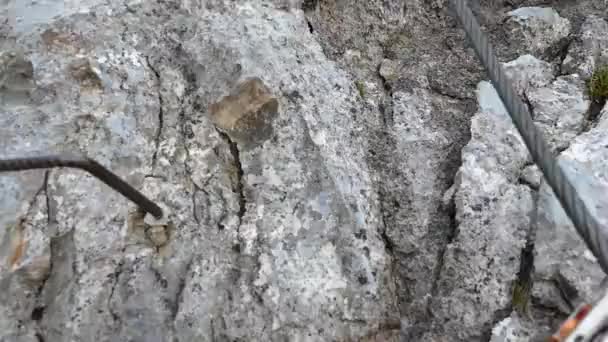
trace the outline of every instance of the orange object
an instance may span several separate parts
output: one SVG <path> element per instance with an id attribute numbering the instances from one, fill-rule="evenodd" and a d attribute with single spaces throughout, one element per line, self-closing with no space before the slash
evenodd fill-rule
<path id="1" fill-rule="evenodd" d="M 574 331 L 578 325 L 587 315 L 591 311 L 592 307 L 590 304 L 585 304 L 573 316 L 561 324 L 559 329 L 557 333 L 551 336 L 548 340 L 550 342 L 560 342 L 564 341 Z"/>

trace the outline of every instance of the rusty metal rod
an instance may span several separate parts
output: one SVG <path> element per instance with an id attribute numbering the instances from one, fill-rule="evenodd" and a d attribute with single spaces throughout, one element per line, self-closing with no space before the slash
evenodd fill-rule
<path id="1" fill-rule="evenodd" d="M 151 214 L 158 219 L 162 218 L 163 213 L 161 208 L 137 190 L 93 159 L 86 157 L 64 154 L 66 155 L 48 155 L 24 158 L 4 159 L 0 159 L 0 172 L 19 171 L 34 169 L 41 169 L 63 167 L 78 168 L 88 172 L 138 205 L 144 211 Z"/>

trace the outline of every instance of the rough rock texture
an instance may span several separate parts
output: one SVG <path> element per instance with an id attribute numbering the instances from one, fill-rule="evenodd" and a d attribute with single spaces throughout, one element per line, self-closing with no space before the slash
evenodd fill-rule
<path id="1" fill-rule="evenodd" d="M 534 89 L 526 92 L 527 98 L 533 110 L 534 119 L 538 126 L 544 134 L 545 139 L 553 149 L 560 151 L 565 150 L 573 139 L 582 131 L 591 101 L 585 97 L 585 84 L 576 73 L 572 75 L 557 77 L 549 86 Z"/>
<path id="2" fill-rule="evenodd" d="M 168 208 L 170 226 L 149 228 L 124 198 L 87 174 L 72 170 L 41 171 L 2 176 L 2 236 L 11 265 L 1 269 L 10 291 L 2 294 L 2 335 L 9 340 L 27 340 L 38 334 L 49 340 L 173 340 L 252 339 L 257 340 L 358 338 L 395 335 L 395 291 L 390 272 L 391 256 L 385 252 L 379 209 L 366 165 L 359 118 L 368 117 L 347 74 L 328 60 L 308 30 L 302 12 L 289 12 L 258 3 L 177 6 L 153 2 L 134 2 L 99 6 L 92 12 L 75 14 L 29 31 L 22 25 L 13 51 L 23 51 L 22 57 L 11 57 L 8 68 L 21 76 L 20 90 L 25 96 L 2 102 L 2 155 L 50 151 L 82 151 L 107 166 Z M 267 100 L 241 99 L 250 106 L 227 106 L 238 119 L 266 108 L 276 114 L 262 123 L 275 133 L 243 143 L 233 139 L 229 126 L 212 124 L 213 103 L 240 101 L 223 96 L 245 89 L 251 76 L 260 78 L 252 93 L 265 88 Z M 51 276 L 31 287 L 14 275 L 31 273 L 32 262 L 44 257 L 50 260 Z M 15 65 L 33 65 L 34 72 L 15 71 Z M 242 130 L 242 134 L 253 137 L 259 130 Z"/>
<path id="3" fill-rule="evenodd" d="M 535 250 L 535 286 L 533 294 L 542 305 L 563 308 L 562 304 L 566 304 L 566 313 L 581 302 L 593 300 L 605 276 L 597 264 L 596 260 L 581 241 L 572 224 L 545 182 L 540 190 L 538 223 Z M 594 129 L 579 136 L 572 143 L 569 148 L 560 155 L 560 160 L 579 191 L 583 194 L 588 207 L 600 221 L 600 224 L 606 225 L 608 218 L 605 214 L 608 206 L 605 196 L 608 185 L 605 167 L 601 167 L 608 157 L 608 135 L 606 131 L 607 123 L 604 118 Z M 546 292 L 546 282 L 556 282 L 564 295 L 556 297 Z M 560 303 L 563 299 L 567 303 Z"/>
<path id="4" fill-rule="evenodd" d="M 539 56 L 547 53 L 549 49 L 560 43 L 570 35 L 571 25 L 569 20 L 561 17 L 557 11 L 549 7 L 520 7 L 508 13 L 509 18 L 505 24 L 514 36 L 513 42 L 522 48 L 520 52 L 526 52 Z"/>
<path id="5" fill-rule="evenodd" d="M 604 277 L 550 192 L 444 0 L 349 1 L 305 0 L 223 1 L 150 0 L 24 1 L 0 1 L 0 157 L 56 152 L 80 152 L 98 160 L 162 206 L 167 215 L 160 221 L 144 215 L 131 202 L 82 170 L 59 169 L 0 174 L 0 341 L 493 341 L 530 341 L 549 332 L 578 302 L 592 298 Z M 588 100 L 585 89 L 590 70 L 601 63 L 605 27 L 600 2 L 592 0 L 540 8 L 542 1 L 472 1 L 471 5 L 495 41 L 501 60 L 544 135 L 569 168 L 576 168 L 578 182 L 588 178 L 587 195 L 606 185 L 608 109 Z"/>
<path id="6" fill-rule="evenodd" d="M 521 251 L 525 246 L 534 207 L 532 192 L 528 187 L 518 183 L 519 171 L 528 163 L 529 157 L 527 150 L 491 84 L 483 81 L 478 87 L 479 112 L 472 119 L 471 140 L 463 150 L 463 164 L 457 174 L 453 201 L 456 209 L 457 230 L 444 255 L 443 266 L 439 279 L 439 291 L 433 299 L 434 316 L 439 324 L 432 331 L 435 340 L 451 331 L 459 331 L 454 340 L 480 339 L 492 322 L 511 307 L 510 291 L 519 271 Z M 510 66 L 525 76 L 533 75 L 534 71 L 528 74 L 526 64 Z M 546 81 L 531 79 L 530 83 Z"/>
<path id="7" fill-rule="evenodd" d="M 596 16 L 589 16 L 583 23 L 579 34 L 572 44 L 572 46 L 569 50 L 563 61 L 562 72 L 567 73 L 577 73 L 584 79 L 589 79 L 595 67 L 603 64 L 608 63 L 608 23 L 603 18 Z"/>
<path id="8" fill-rule="evenodd" d="M 492 330 L 492 336 L 489 342 L 539 342 L 546 341 L 546 337 L 552 334 L 553 332 L 549 330 L 541 328 L 532 322 L 516 313 L 514 313 L 498 323 Z"/>
<path id="9" fill-rule="evenodd" d="M 462 33 L 449 29 L 457 24 L 448 14 L 445 3 L 423 1 L 393 2 L 375 1 L 348 3 L 321 1 L 308 12 L 313 31 L 323 37 L 325 53 L 340 63 L 355 76 L 355 82 L 362 85 L 365 104 L 375 115 L 376 121 L 368 130 L 370 144 L 368 160 L 374 173 L 386 231 L 385 238 L 395 258 L 394 270 L 404 340 L 415 340 L 428 329 L 433 309 L 430 300 L 437 291 L 437 279 L 445 247 L 454 231 L 453 209 L 443 204 L 443 194 L 453 183 L 454 174 L 460 162 L 460 150 L 469 137 L 468 118 L 475 112 L 474 86 L 480 78 L 480 67 L 473 56 L 465 51 L 465 38 Z M 445 54 L 446 46 L 451 53 Z"/>

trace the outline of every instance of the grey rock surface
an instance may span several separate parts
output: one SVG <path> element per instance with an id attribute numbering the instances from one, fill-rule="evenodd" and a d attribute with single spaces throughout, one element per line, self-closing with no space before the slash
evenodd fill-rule
<path id="1" fill-rule="evenodd" d="M 531 300 L 543 307 L 550 307 L 567 315 L 581 301 L 589 302 L 598 291 L 603 275 L 596 262 L 573 228 L 565 226 L 570 223 L 555 198 L 549 195 L 547 186 L 538 173 L 529 165 L 531 161 L 529 154 L 493 87 L 488 82 L 480 82 L 478 89 L 479 113 L 472 118 L 471 141 L 462 149 L 463 163 L 457 174 L 453 195 L 456 211 L 457 230 L 444 255 L 437 295 L 433 300 L 434 315 L 438 323 L 427 336 L 427 340 L 440 340 L 452 332 L 457 332 L 451 339 L 466 341 L 487 339 L 485 326 L 500 322 L 492 332 L 493 339 L 503 341 L 530 340 L 530 326 L 536 326 L 538 331 L 547 326 L 546 316 L 532 325 L 527 315 L 518 323 L 506 318 L 512 313 L 520 311 L 529 312 L 527 301 Z M 525 55 L 504 65 L 518 90 L 529 103 L 537 126 L 554 148 L 564 150 L 582 130 L 590 102 L 584 92 L 584 87 L 577 74 L 553 78 L 550 65 L 529 55 Z M 599 155 L 590 156 L 586 149 L 603 152 L 602 142 L 574 140 L 573 150 L 578 147 L 577 153 L 565 151 L 564 156 L 602 163 L 603 158 Z M 590 176 L 593 185 L 578 184 L 583 178 L 582 174 L 571 174 L 583 196 L 597 199 L 604 188 L 600 179 Z M 568 294 L 567 303 L 561 303 L 560 291 Z M 594 173 L 589 167 L 579 166 L 583 170 Z M 576 260 L 569 262 L 569 254 Z M 598 205 L 590 201 L 588 205 Z"/>
<path id="2" fill-rule="evenodd" d="M 585 84 L 576 73 L 575 75 L 561 76 L 557 78 L 549 85 L 526 92 L 527 98 L 533 109 L 534 119 L 538 126 L 544 134 L 544 138 L 554 150 L 562 151 L 566 149 L 570 143 L 583 129 L 591 101 L 587 98 Z"/>
<path id="3" fill-rule="evenodd" d="M 0 0 L 0 157 L 77 151 L 96 159 L 162 206 L 166 216 L 159 221 L 143 214 L 127 199 L 87 173 L 69 168 L 0 174 L 0 341 L 530 341 L 550 331 L 579 302 L 593 297 L 603 276 L 554 199 L 445 1 L 220 0 L 30 1 Z M 537 1 L 471 2 L 477 15 L 496 40 L 499 56 L 517 56 L 501 62 L 532 109 L 538 126 L 567 165 L 589 180 L 585 194 L 606 185 L 608 109 L 592 108 L 585 92 L 586 71 L 602 62 L 588 57 L 602 51 L 604 23 L 596 0 L 539 9 Z"/>
<path id="4" fill-rule="evenodd" d="M 585 80 L 590 78 L 595 68 L 600 65 L 608 63 L 608 38 L 606 35 L 608 32 L 608 22 L 599 16 L 591 15 L 585 19 L 580 29 L 580 33 L 573 42 L 571 47 L 563 60 L 562 69 L 564 73 L 577 73 Z"/>
<path id="5" fill-rule="evenodd" d="M 563 298 L 570 307 L 594 300 L 605 276 L 599 267 L 595 258 L 585 245 L 549 187 L 544 183 L 541 187 L 539 195 L 539 213 L 535 249 L 535 283 L 542 287 L 545 282 L 555 283 L 564 294 Z M 605 124 L 601 124 L 576 138 L 568 149 L 560 154 L 560 161 L 579 191 L 583 194 L 583 198 L 593 215 L 599 219 L 600 224 L 606 225 L 608 218 L 605 213 L 608 206 L 605 196 L 608 185 L 604 167 L 600 166 L 608 159 L 606 149 L 608 137 Z M 532 294 L 538 296 L 538 301 L 557 307 L 556 298 L 540 288 Z"/>
<path id="6" fill-rule="evenodd" d="M 555 45 L 567 38 L 571 31 L 571 25 L 569 20 L 560 16 L 556 10 L 550 7 L 520 7 L 508 13 L 509 18 L 505 24 L 506 28 L 514 35 L 516 40 L 520 39 L 519 45 L 523 52 L 531 53 L 537 56 L 544 54 Z"/>
<path id="7" fill-rule="evenodd" d="M 546 329 L 541 328 L 531 322 L 525 317 L 523 317 L 516 313 L 513 313 L 508 317 L 497 323 L 496 325 L 492 330 L 492 334 L 490 342 L 537 342 L 546 341 L 546 336 L 550 335 L 553 332 Z"/>
<path id="8" fill-rule="evenodd" d="M 518 182 L 519 171 L 529 162 L 529 154 L 492 85 L 484 81 L 479 84 L 478 91 L 479 112 L 472 118 L 471 139 L 463 150 L 463 164 L 457 173 L 453 200 L 456 210 L 456 231 L 445 252 L 436 295 L 432 298 L 436 325 L 428 339 L 435 340 L 454 332 L 453 340 L 464 341 L 481 340 L 489 325 L 511 308 L 511 289 L 519 271 L 521 251 L 525 246 L 531 223 L 531 215 L 535 208 L 532 192 L 530 188 Z M 523 76 L 533 74 L 527 72 L 526 64 L 511 68 Z"/>

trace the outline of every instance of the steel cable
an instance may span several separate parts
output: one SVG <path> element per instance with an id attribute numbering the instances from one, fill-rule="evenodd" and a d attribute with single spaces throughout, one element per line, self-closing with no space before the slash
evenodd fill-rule
<path id="1" fill-rule="evenodd" d="M 463 26 L 477 54 L 488 73 L 493 84 L 511 118 L 523 139 L 535 162 L 541 170 L 547 182 L 550 186 L 567 214 L 570 218 L 576 229 L 598 261 L 604 272 L 608 275 L 608 235 L 591 214 L 574 187 L 558 164 L 557 160 L 542 137 L 540 132 L 533 122 L 530 113 L 515 91 L 494 53 L 491 45 L 481 29 L 477 21 L 465 0 L 450 0 L 459 20 Z"/>
<path id="2" fill-rule="evenodd" d="M 89 158 L 69 155 L 50 155 L 36 157 L 8 159 L 0 160 L 0 172 L 17 171 L 63 167 L 75 168 L 85 170 L 138 205 L 144 211 L 151 214 L 158 219 L 162 218 L 163 213 L 161 208 L 115 174 L 110 171 L 94 160 Z"/>

